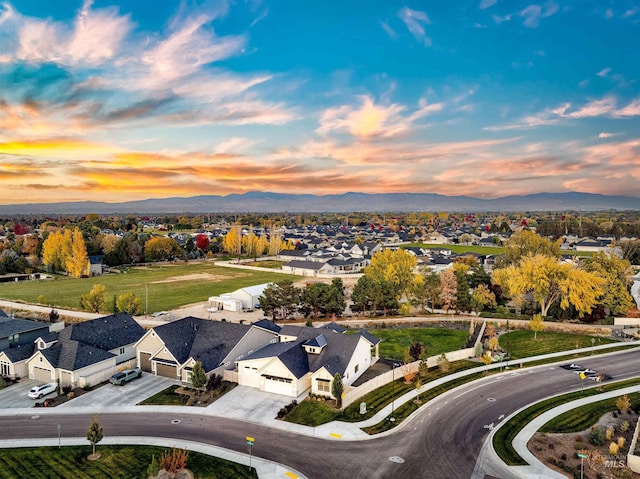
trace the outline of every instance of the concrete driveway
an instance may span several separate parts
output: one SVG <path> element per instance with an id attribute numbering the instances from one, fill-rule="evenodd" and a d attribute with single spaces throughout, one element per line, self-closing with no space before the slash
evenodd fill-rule
<path id="1" fill-rule="evenodd" d="M 106 384 L 83 395 L 61 404 L 58 408 L 98 407 L 127 406 L 132 406 L 174 384 L 179 384 L 178 380 L 156 376 L 149 373 L 143 373 L 142 377 L 131 381 L 122 386 L 118 386 L 110 384 Z"/>
<path id="2" fill-rule="evenodd" d="M 41 402 L 45 399 L 35 401 L 27 396 L 28 391 L 34 386 L 44 384 L 40 381 L 28 379 L 23 379 L 17 383 L 0 390 L 0 408 L 29 408 L 34 407 L 35 402 Z M 54 397 L 56 394 L 52 394 L 46 397 Z"/>
<path id="3" fill-rule="evenodd" d="M 262 392 L 254 388 L 245 386 L 237 386 L 233 389 L 207 407 L 207 412 L 213 415 L 235 419 L 266 424 L 276 421 L 276 415 L 281 408 L 291 402 L 293 398 L 271 393 Z"/>

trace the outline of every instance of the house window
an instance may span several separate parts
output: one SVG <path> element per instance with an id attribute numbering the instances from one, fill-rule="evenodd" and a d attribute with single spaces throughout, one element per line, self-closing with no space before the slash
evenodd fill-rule
<path id="1" fill-rule="evenodd" d="M 356 373 L 357 375 L 359 368 L 359 364 L 356 364 L 354 369 L 354 373 Z"/>
<path id="2" fill-rule="evenodd" d="M 9 370 L 10 364 L 5 362 L 0 362 L 0 374 L 3 376 L 8 376 L 10 373 L 10 368 Z"/>
<path id="3" fill-rule="evenodd" d="M 125 354 L 125 347 L 121 347 L 119 350 L 119 355 L 121 355 Z"/>
<path id="4" fill-rule="evenodd" d="M 320 392 L 330 393 L 330 385 L 331 381 L 322 379 L 318 379 L 317 382 L 317 390 Z"/>

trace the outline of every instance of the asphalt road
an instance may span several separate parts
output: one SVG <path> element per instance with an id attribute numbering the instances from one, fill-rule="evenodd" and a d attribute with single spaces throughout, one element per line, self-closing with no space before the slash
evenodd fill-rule
<path id="1" fill-rule="evenodd" d="M 389 479 L 470 478 L 483 443 L 490 431 L 491 424 L 495 425 L 514 411 L 532 402 L 557 393 L 581 388 L 581 382 L 576 374 L 556 366 L 542 366 L 491 377 L 464 386 L 435 399 L 395 433 L 365 441 L 326 440 L 315 437 L 305 436 L 225 418 L 205 417 L 189 414 L 145 413 L 100 414 L 99 420 L 104 427 L 105 436 L 143 436 L 164 437 L 202 442 L 246 453 L 245 436 L 250 435 L 255 438 L 253 455 L 285 464 L 314 479 Z M 92 415 L 47 415 L 32 419 L 32 415 L 0 417 L 0 439 L 57 437 L 57 424 L 61 424 L 62 437 L 85 437 Z M 605 373 L 617 380 L 640 375 L 638 352 L 626 352 L 613 356 L 581 359 L 579 364 Z"/>

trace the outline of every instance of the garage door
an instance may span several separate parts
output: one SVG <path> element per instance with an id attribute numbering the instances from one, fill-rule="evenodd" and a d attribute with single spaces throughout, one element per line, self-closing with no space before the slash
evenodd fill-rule
<path id="1" fill-rule="evenodd" d="M 169 365 L 158 363 L 156 363 L 156 372 L 158 376 L 169 377 L 167 378 L 177 379 L 177 367 L 174 365 Z"/>
<path id="2" fill-rule="evenodd" d="M 38 380 L 36 381 L 46 382 L 44 383 L 52 382 L 52 375 L 50 370 L 48 369 L 41 368 L 37 367 L 33 367 L 33 379 Z"/>
<path id="3" fill-rule="evenodd" d="M 141 370 L 147 372 L 151 372 L 151 363 L 150 359 L 151 357 L 151 353 L 140 352 L 140 366 Z"/>
<path id="4" fill-rule="evenodd" d="M 283 395 L 296 397 L 295 396 L 292 391 L 293 389 L 292 380 L 290 379 L 283 378 L 271 376 L 264 376 L 264 391 Z"/>

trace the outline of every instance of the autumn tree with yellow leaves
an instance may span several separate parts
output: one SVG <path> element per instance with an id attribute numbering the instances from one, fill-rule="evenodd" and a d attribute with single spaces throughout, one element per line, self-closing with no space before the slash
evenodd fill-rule
<path id="1" fill-rule="evenodd" d="M 581 317 L 586 313 L 590 313 L 602 295 L 604 280 L 595 274 L 584 270 L 570 263 L 561 263 L 556 257 L 543 254 L 528 254 L 517 263 L 504 268 L 493 270 L 492 279 L 494 283 L 500 286 L 507 295 L 523 301 L 526 295 L 531 294 L 535 302 L 539 305 L 542 316 L 546 316 L 552 304 L 558 302 L 563 310 L 572 305 Z"/>

